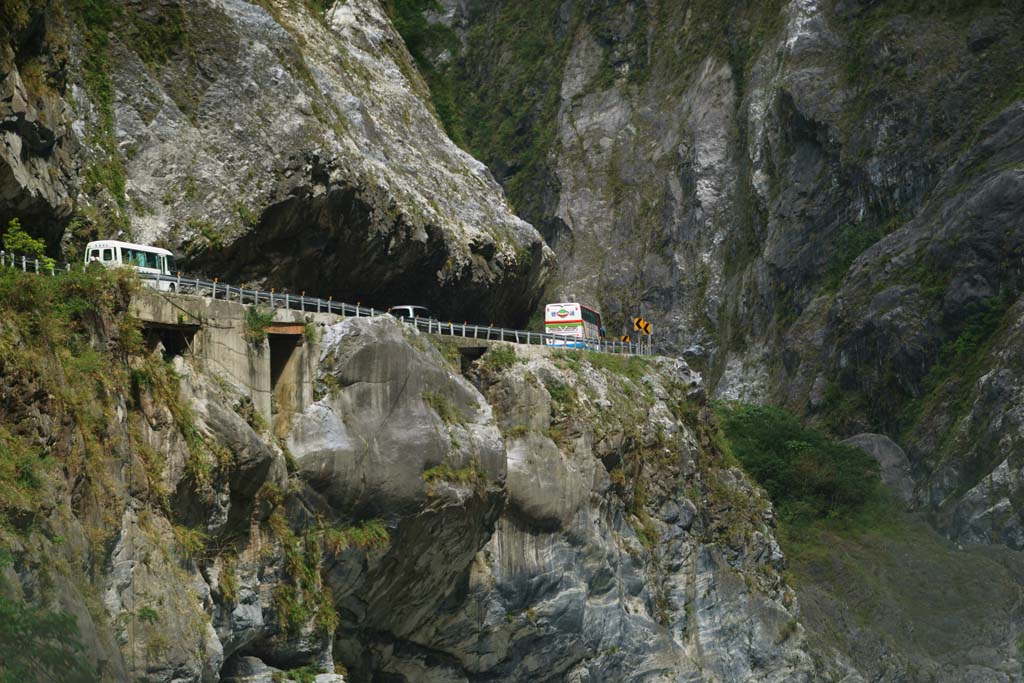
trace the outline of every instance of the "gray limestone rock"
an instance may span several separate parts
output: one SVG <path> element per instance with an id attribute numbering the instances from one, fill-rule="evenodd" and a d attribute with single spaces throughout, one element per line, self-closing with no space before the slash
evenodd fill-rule
<path id="1" fill-rule="evenodd" d="M 865 433 L 853 436 L 842 442 L 860 448 L 873 457 L 880 464 L 882 480 L 890 489 L 899 501 L 906 505 L 912 504 L 914 500 L 914 483 L 911 473 L 910 462 L 906 454 L 898 445 L 885 435 Z"/>

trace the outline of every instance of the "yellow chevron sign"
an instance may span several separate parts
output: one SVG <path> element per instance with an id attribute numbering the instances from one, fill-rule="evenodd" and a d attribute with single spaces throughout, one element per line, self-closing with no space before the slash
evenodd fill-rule
<path id="1" fill-rule="evenodd" d="M 624 335 L 620 337 L 620 341 L 622 342 L 626 342 L 627 343 L 631 341 L 631 337 L 628 335 Z"/>
<path id="2" fill-rule="evenodd" d="M 641 317 L 633 317 L 633 328 L 635 331 L 639 331 L 646 335 L 650 335 L 652 327 L 650 322 L 645 320 Z"/>

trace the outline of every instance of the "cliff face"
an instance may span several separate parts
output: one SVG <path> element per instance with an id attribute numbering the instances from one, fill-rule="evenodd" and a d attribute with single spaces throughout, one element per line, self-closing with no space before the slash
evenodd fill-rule
<path id="1" fill-rule="evenodd" d="M 887 433 L 906 449 L 912 462 L 918 507 L 932 511 L 945 532 L 964 540 L 990 540 L 1021 548 L 1018 474 L 1016 328 L 1020 320 L 1022 178 L 1022 9 L 1017 2 L 884 3 L 795 0 L 753 4 L 694 2 L 552 3 L 546 10 L 523 14 L 517 3 L 444 2 L 444 11 L 426 14 L 436 27 L 417 51 L 440 105 L 448 91 L 469 90 L 444 119 L 453 135 L 492 167 L 525 217 L 541 227 L 560 258 L 549 296 L 585 299 L 599 304 L 615 329 L 635 313 L 653 320 L 661 348 L 682 353 L 705 372 L 716 396 L 779 404 L 845 437 L 865 431 Z M 503 88 L 525 93 L 519 108 L 499 99 Z M 503 105 L 490 112 L 481 103 L 497 99 Z M 511 131 L 500 124 L 510 116 L 520 125 Z"/>
<path id="2" fill-rule="evenodd" d="M 341 3 L 328 10 L 313 3 L 219 1 L 35 3 L 25 0 L 11 7 L 18 20 L 6 27 L 2 58 L 5 146 L 2 182 L 3 220 L 18 214 L 30 229 L 55 241 L 66 231 L 69 245 L 95 235 L 161 243 L 188 253 L 187 266 L 225 279 L 320 293 L 379 306 L 410 302 L 432 304 L 445 316 L 513 322 L 529 312 L 550 269 L 552 256 L 534 229 L 513 214 L 486 168 L 448 140 L 431 110 L 424 86 L 399 37 L 375 0 Z"/>
<path id="3" fill-rule="evenodd" d="M 278 671 L 348 672 L 346 680 L 743 680 L 774 681 L 815 680 L 794 595 L 783 579 L 771 504 L 721 452 L 699 378 L 680 361 L 560 356 L 519 359 L 510 348 L 492 350 L 462 375 L 428 338 L 388 318 L 346 320 L 323 328 L 314 402 L 292 418 L 284 438 L 274 437 L 243 393 L 222 377 L 207 372 L 201 358 L 164 361 L 123 314 L 129 282 L 8 275 L 3 283 L 30 293 L 6 299 L 0 360 L 4 372 L 1 465 L 23 452 L 32 476 L 17 477 L 0 492 L 3 540 L 16 559 L 2 582 L 15 593 L 74 613 L 87 649 L 82 661 L 112 681 L 268 681 Z M 29 338 L 36 305 L 52 305 L 67 300 L 66 318 Z M 257 342 L 250 353 L 267 353 L 265 342 Z"/>
<path id="4" fill-rule="evenodd" d="M 244 392 L 189 361 L 164 362 L 124 314 L 131 283 L 118 278 L 4 279 L 0 290 L 0 585 L 5 595 L 71 611 L 82 635 L 85 665 L 106 680 L 267 682 L 282 671 L 362 681 L 607 680 L 698 681 L 1019 680 L 1020 584 L 1024 339 L 1021 210 L 1024 199 L 1024 11 L 1017 1 L 873 2 L 854 0 L 567 2 L 236 0 L 17 0 L 0 6 L 0 226 L 13 217 L 69 255 L 94 236 L 150 240 L 183 251 L 188 268 L 226 279 L 380 305 L 425 302 L 446 318 L 521 323 L 543 297 L 594 301 L 614 331 L 636 312 L 653 319 L 660 348 L 687 361 L 517 356 L 506 348 L 459 369 L 450 350 L 387 320 L 347 320 L 325 328 L 314 403 L 269 429 Z M 693 366 L 705 374 L 711 395 L 778 404 L 873 451 L 903 502 L 958 542 L 1008 545 L 959 553 L 917 526 L 893 536 L 817 539 L 843 557 L 799 555 L 794 567 L 806 614 L 784 578 L 772 506 L 724 451 Z M 905 578 L 926 573 L 927 591 Z"/>

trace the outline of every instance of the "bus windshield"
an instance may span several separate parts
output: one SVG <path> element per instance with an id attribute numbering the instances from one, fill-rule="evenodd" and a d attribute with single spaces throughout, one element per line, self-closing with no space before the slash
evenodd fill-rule
<path id="1" fill-rule="evenodd" d="M 549 304 L 545 308 L 545 332 L 562 337 L 573 337 L 585 339 L 598 340 L 603 336 L 603 331 L 600 314 L 590 308 L 574 302 Z M 548 345 L 559 345 L 577 346 L 582 343 L 569 343 L 564 340 L 554 339 L 548 341 Z"/>

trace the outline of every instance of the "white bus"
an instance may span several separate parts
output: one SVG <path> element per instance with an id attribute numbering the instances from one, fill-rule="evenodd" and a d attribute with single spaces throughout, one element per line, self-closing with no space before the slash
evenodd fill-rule
<path id="1" fill-rule="evenodd" d="M 561 336 L 576 337 L 579 341 L 555 339 L 547 339 L 547 345 L 580 348 L 592 346 L 589 342 L 595 342 L 601 339 L 603 335 L 603 330 L 600 313 L 586 306 L 573 302 L 547 304 L 545 310 L 545 332 Z"/>
<path id="2" fill-rule="evenodd" d="M 142 273 L 160 275 L 173 275 L 175 267 L 173 255 L 170 251 L 156 247 L 111 240 L 89 242 L 85 248 L 85 264 L 98 263 L 106 267 L 130 267 Z M 175 291 L 174 283 L 164 282 L 149 282 L 150 285 L 163 291 Z"/>

